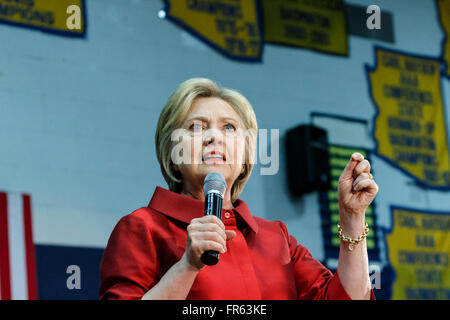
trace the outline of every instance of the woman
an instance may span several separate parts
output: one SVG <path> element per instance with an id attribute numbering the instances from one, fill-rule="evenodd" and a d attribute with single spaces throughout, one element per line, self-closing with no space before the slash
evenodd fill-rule
<path id="1" fill-rule="evenodd" d="M 251 215 L 249 208 L 238 197 L 251 174 L 256 141 L 257 122 L 253 109 L 245 97 L 233 90 L 219 88 L 212 80 L 195 78 L 183 82 L 170 97 L 160 115 L 156 133 L 156 151 L 163 175 L 170 189 L 157 187 L 148 206 L 123 217 L 112 232 L 102 259 L 100 298 L 105 299 L 366 299 L 374 298 L 370 285 L 364 222 L 365 211 L 379 190 L 370 173 L 370 163 L 357 153 L 353 154 L 340 178 L 338 192 L 342 233 L 338 269 L 334 275 L 319 262 L 289 234 L 285 224 L 279 221 L 273 222 Z M 209 172 L 219 172 L 224 176 L 228 187 L 224 195 L 222 220 L 214 216 L 204 216 L 204 196 L 202 188 L 205 177 Z M 220 252 L 219 264 L 205 267 L 201 260 L 202 253 L 208 249 Z M 349 240 L 359 238 L 360 243 Z"/>

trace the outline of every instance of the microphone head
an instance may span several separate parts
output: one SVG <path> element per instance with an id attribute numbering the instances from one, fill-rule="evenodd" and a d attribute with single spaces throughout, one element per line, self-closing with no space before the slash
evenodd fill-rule
<path id="1" fill-rule="evenodd" d="M 222 199 L 226 190 L 227 186 L 225 179 L 223 175 L 217 172 L 210 172 L 206 177 L 204 181 L 203 188 L 203 189 L 205 196 L 210 192 L 217 192 L 221 195 Z"/>

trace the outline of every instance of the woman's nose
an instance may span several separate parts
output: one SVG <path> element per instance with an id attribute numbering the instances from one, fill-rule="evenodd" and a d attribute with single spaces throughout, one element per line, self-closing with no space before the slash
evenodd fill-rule
<path id="1" fill-rule="evenodd" d="M 223 138 L 219 130 L 213 129 L 209 129 L 205 131 L 204 136 L 204 144 L 207 145 L 214 143 L 219 144 L 221 144 L 223 140 Z"/>

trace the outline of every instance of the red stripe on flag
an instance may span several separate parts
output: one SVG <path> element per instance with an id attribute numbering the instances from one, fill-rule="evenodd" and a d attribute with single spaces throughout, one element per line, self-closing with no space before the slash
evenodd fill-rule
<path id="1" fill-rule="evenodd" d="M 28 299 L 33 300 L 37 300 L 37 283 L 36 270 L 35 253 L 35 249 L 33 241 L 32 227 L 31 206 L 31 196 L 24 194 L 22 195 L 23 205 L 23 214 L 25 242 L 26 256 L 27 272 L 28 294 Z"/>
<path id="2" fill-rule="evenodd" d="M 0 275 L 1 297 L 2 300 L 11 300 L 11 292 L 10 269 L 9 243 L 8 226 L 8 213 L 7 194 L 3 192 L 0 192 Z"/>

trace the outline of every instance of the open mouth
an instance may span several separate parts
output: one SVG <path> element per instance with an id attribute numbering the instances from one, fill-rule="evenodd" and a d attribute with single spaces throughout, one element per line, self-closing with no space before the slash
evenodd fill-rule
<path id="1" fill-rule="evenodd" d="M 222 162 L 226 161 L 226 157 L 225 156 L 222 152 L 216 151 L 210 151 L 212 152 L 205 153 L 202 158 L 202 161 L 205 162 Z"/>

